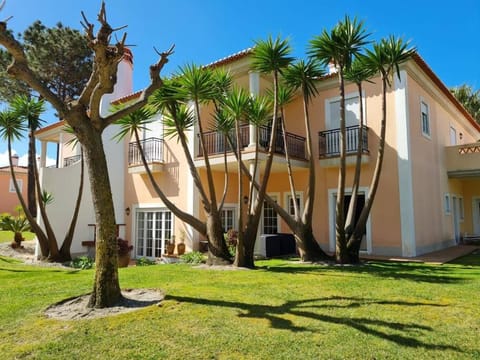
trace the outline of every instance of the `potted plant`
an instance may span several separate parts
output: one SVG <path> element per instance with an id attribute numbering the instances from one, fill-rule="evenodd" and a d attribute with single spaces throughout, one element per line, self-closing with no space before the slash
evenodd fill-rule
<path id="1" fill-rule="evenodd" d="M 175 236 L 171 236 L 173 237 L 169 240 L 167 240 L 167 255 L 173 255 L 175 248 Z"/>
<path id="2" fill-rule="evenodd" d="M 185 232 L 183 231 L 181 231 L 180 239 L 178 244 L 177 245 L 177 253 L 179 256 L 184 254 L 185 253 L 185 249 L 186 247 L 184 242 Z"/>
<path id="3" fill-rule="evenodd" d="M 118 266 L 121 267 L 127 267 L 130 261 L 130 253 L 133 248 L 133 246 L 129 244 L 127 240 L 124 240 L 120 238 L 117 239 L 118 249 Z"/>
<path id="4" fill-rule="evenodd" d="M 30 225 L 28 221 L 25 217 L 19 216 L 18 217 L 4 216 L 1 220 L 1 227 L 3 230 L 10 231 L 14 233 L 14 237 L 12 242 L 11 247 L 15 249 L 18 248 L 22 248 L 21 243 L 24 239 L 21 232 L 30 231 Z"/>

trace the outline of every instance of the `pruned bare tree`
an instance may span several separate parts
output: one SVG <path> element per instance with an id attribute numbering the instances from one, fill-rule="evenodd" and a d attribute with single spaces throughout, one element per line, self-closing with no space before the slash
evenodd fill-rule
<path id="1" fill-rule="evenodd" d="M 89 177 L 97 225 L 96 258 L 96 275 L 89 306 L 98 308 L 111 306 L 121 300 L 121 294 L 118 275 L 116 231 L 114 209 L 106 159 L 102 139 L 102 134 L 106 127 L 131 112 L 139 109 L 147 103 L 148 96 L 164 84 L 159 74 L 173 52 L 174 46 L 160 54 L 159 60 L 150 67 L 150 83 L 142 92 L 141 96 L 132 104 L 114 113 L 104 116 L 100 112 L 100 103 L 104 94 L 112 93 L 117 80 L 117 67 L 124 55 L 127 33 L 123 34 L 120 41 L 111 44 L 112 34 L 123 27 L 115 29 L 108 22 L 105 4 L 103 1 L 97 19 L 100 25 L 98 32 L 94 32 L 94 24 L 90 23 L 82 11 L 82 23 L 88 43 L 94 53 L 94 61 L 91 76 L 77 100 L 63 101 L 48 88 L 35 74 L 30 68 L 22 46 L 8 30 L 6 21 L 0 21 L 0 43 L 11 55 L 13 60 L 7 70 L 10 75 L 25 82 L 51 104 L 63 119 L 73 128 L 75 135 L 83 146 Z"/>

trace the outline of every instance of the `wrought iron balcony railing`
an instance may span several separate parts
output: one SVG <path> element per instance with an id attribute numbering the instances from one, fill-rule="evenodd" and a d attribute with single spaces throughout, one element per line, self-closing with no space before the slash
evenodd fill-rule
<path id="1" fill-rule="evenodd" d="M 340 129 L 334 129 L 330 130 L 319 132 L 319 154 L 320 158 L 333 157 L 340 156 Z M 356 153 L 359 146 L 359 133 L 360 125 L 355 126 L 346 127 L 346 150 L 347 154 Z M 362 153 L 369 153 L 368 146 L 368 127 L 364 126 L 363 127 Z"/>
<path id="2" fill-rule="evenodd" d="M 223 133 L 214 131 L 204 133 L 205 145 L 206 151 L 208 155 L 222 154 L 225 150 L 228 152 L 233 151 L 227 142 Z M 291 157 L 301 159 L 305 159 L 305 137 L 300 136 L 292 133 L 287 132 L 286 135 L 287 148 Z M 263 126 L 259 128 L 258 140 L 257 140 L 262 150 L 268 151 L 271 132 L 272 131 L 270 127 Z M 249 144 L 250 134 L 250 128 L 248 124 L 245 124 L 240 127 L 240 136 L 242 149 L 246 148 Z M 277 131 L 275 149 L 275 153 L 284 154 L 285 152 L 285 146 L 283 137 L 281 131 Z M 201 158 L 203 154 L 201 147 L 201 144 L 199 144 L 198 153 Z M 236 147 L 236 136 L 234 131 L 231 136 Z"/>
<path id="3" fill-rule="evenodd" d="M 163 162 L 164 158 L 164 146 L 163 139 L 156 138 L 152 137 L 140 141 L 141 146 L 145 155 L 147 163 L 158 162 Z M 128 162 L 129 166 L 134 165 L 142 164 L 141 154 L 136 142 L 129 143 Z"/>

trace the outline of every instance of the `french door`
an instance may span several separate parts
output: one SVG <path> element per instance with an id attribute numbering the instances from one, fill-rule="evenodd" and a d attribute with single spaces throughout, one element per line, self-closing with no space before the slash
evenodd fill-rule
<path id="1" fill-rule="evenodd" d="M 170 211 L 166 210 L 145 210 L 139 209 L 136 213 L 136 247 L 135 251 L 136 257 L 141 257 L 152 258 L 161 257 L 166 251 L 167 241 L 172 238 L 172 215 Z"/>

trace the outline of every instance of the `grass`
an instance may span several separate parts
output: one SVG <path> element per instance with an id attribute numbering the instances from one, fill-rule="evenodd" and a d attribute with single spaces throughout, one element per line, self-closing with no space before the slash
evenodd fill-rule
<path id="1" fill-rule="evenodd" d="M 12 242 L 13 240 L 13 236 L 14 236 L 13 232 L 9 231 L 0 230 L 0 243 L 8 242 Z M 32 240 L 35 238 L 35 234 L 31 232 L 23 232 L 22 234 L 26 241 L 27 240 Z"/>
<path id="2" fill-rule="evenodd" d="M 45 318 L 41 312 L 51 304 L 67 298 L 89 292 L 94 276 L 93 270 L 75 271 L 30 267 L 0 256 L 0 353 L 3 359 L 156 359 L 160 358 L 175 359 L 480 359 L 480 344 L 478 336 L 480 328 L 480 255 L 470 255 L 457 263 L 439 266 L 410 263 L 372 262 L 362 267 L 324 267 L 279 260 L 259 261 L 257 271 L 229 271 L 201 270 L 184 264 L 160 265 L 119 269 L 122 288 L 161 288 L 167 295 L 161 306 L 151 306 L 132 313 L 94 320 L 60 321 Z"/>

